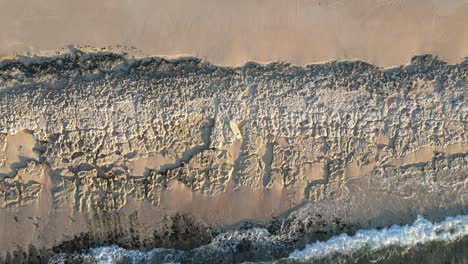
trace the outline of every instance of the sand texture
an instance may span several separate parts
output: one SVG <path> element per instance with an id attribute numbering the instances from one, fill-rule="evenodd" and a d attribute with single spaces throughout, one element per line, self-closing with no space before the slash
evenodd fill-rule
<path id="1" fill-rule="evenodd" d="M 404 65 L 415 55 L 428 53 L 434 54 L 451 63 L 460 62 L 468 53 L 468 0 L 227 0 L 96 0 L 0 0 L 0 56 L 11 56 L 17 54 L 50 54 L 68 45 L 80 45 L 100 48 L 105 47 L 123 50 L 122 46 L 133 46 L 137 50 L 125 50 L 140 56 L 152 56 L 156 55 L 175 56 L 183 54 L 199 57 L 219 65 L 241 65 L 248 61 L 267 62 L 285 61 L 300 65 L 337 59 L 359 59 L 381 66 Z"/>
<path id="2" fill-rule="evenodd" d="M 468 192 L 467 176 L 468 160 L 468 60 L 452 65 L 429 55 L 414 57 L 407 65 L 385 69 L 363 62 L 332 62 L 300 67 L 284 63 L 258 64 L 248 63 L 241 67 L 222 67 L 194 58 L 171 60 L 157 58 L 131 59 L 115 53 L 85 53 L 75 49 L 72 53 L 53 57 L 18 58 L 0 61 L 0 251 L 4 253 L 17 251 L 68 250 L 110 241 L 135 248 L 161 246 L 189 249 L 209 242 L 218 230 L 250 221 L 270 225 L 275 241 L 307 242 L 311 233 L 320 236 L 355 228 L 372 227 L 412 221 L 417 214 L 433 217 L 467 210 Z"/>

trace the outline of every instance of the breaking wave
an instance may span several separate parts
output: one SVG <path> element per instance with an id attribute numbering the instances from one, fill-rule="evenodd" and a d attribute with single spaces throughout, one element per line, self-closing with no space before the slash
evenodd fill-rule
<path id="1" fill-rule="evenodd" d="M 349 254 L 364 249 L 374 251 L 391 247 L 401 247 L 405 248 L 424 244 L 435 241 L 452 242 L 468 235 L 468 215 L 461 215 L 459 216 L 446 218 L 446 220 L 439 223 L 433 223 L 427 220 L 422 217 L 418 217 L 416 221 L 411 225 L 405 225 L 401 226 L 395 225 L 388 228 L 367 230 L 359 230 L 355 235 L 351 236 L 344 234 L 333 237 L 326 241 L 316 242 L 308 245 L 302 250 L 296 250 L 290 254 L 290 258 L 307 260 L 314 258 L 321 258 L 336 254 Z"/>
<path id="2" fill-rule="evenodd" d="M 178 263 L 183 251 L 168 249 L 158 248 L 148 251 L 144 251 L 125 249 L 115 245 L 111 245 L 109 246 L 97 247 L 89 249 L 80 254 L 76 255 L 60 254 L 53 257 L 49 262 L 49 264 L 78 263 L 88 263 L 111 264 L 123 263 L 128 264 L 160 263 Z"/>
<path id="3" fill-rule="evenodd" d="M 286 259 L 269 261 L 268 263 L 299 263 L 315 261 L 321 264 L 320 260 L 339 255 L 346 256 L 348 260 L 360 256 L 357 252 L 372 252 L 385 258 L 383 252 L 388 249 L 409 249 L 424 246 L 434 242 L 440 242 L 450 248 L 453 242 L 468 238 L 468 215 L 461 215 L 453 217 L 447 217 L 443 222 L 433 223 L 420 216 L 412 225 L 396 225 L 381 229 L 359 230 L 352 236 L 345 234 L 333 237 L 325 241 L 320 241 L 309 244 L 302 250 L 295 249 Z M 155 263 L 176 263 L 185 262 L 203 263 L 203 259 L 190 259 L 195 256 L 187 251 L 157 248 L 147 251 L 132 250 L 124 249 L 116 245 L 98 247 L 85 250 L 80 254 L 72 256 L 64 254 L 54 256 L 49 262 L 54 264 L 63 263 L 95 263 L 107 264 L 126 263 L 132 264 Z M 227 237 L 221 233 L 211 244 L 194 250 L 220 250 L 222 237 Z M 260 233 L 268 237 L 266 229 L 253 228 L 246 233 Z M 248 236 L 255 242 L 262 244 L 267 243 L 257 236 Z M 463 258 L 467 257 L 468 252 L 464 252 Z M 334 260 L 330 263 L 342 263 Z"/>

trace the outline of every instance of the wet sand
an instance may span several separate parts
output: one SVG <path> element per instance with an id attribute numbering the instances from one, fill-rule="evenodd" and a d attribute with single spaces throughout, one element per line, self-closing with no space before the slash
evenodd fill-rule
<path id="1" fill-rule="evenodd" d="M 92 47 L 112 47 L 120 50 L 119 45 L 137 48 L 128 52 L 138 56 L 153 55 L 164 55 L 168 56 L 191 55 L 206 59 L 216 64 L 227 65 L 238 65 L 250 61 L 266 62 L 273 61 L 286 61 L 298 64 L 305 64 L 337 59 L 360 59 L 382 66 L 406 64 L 413 55 L 427 53 L 434 54 L 451 63 L 458 61 L 468 55 L 468 0 L 413 0 L 409 1 L 385 0 L 269 0 L 246 0 L 232 1 L 228 0 L 188 1 L 179 0 L 133 1 L 129 0 L 79 1 L 62 0 L 18 1 L 0 0 L 0 56 L 11 56 L 17 54 L 50 54 L 68 45 L 88 45 Z"/>

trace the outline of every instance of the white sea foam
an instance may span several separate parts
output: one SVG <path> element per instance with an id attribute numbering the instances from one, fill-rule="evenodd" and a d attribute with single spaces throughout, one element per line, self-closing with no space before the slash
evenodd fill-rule
<path id="1" fill-rule="evenodd" d="M 433 223 L 420 216 L 412 225 L 399 226 L 395 225 L 385 229 L 360 230 L 353 236 L 349 236 L 345 234 L 333 237 L 329 240 L 316 242 L 308 245 L 302 250 L 296 250 L 290 254 L 290 258 L 307 260 L 308 259 L 325 257 L 336 253 L 347 254 L 363 249 L 376 250 L 392 246 L 409 247 L 434 241 L 454 241 L 460 238 L 468 235 L 468 215 L 461 215 L 459 216 L 446 218 L 446 220 L 439 223 Z"/>
<path id="2" fill-rule="evenodd" d="M 147 263 L 153 258 L 154 251 L 144 252 L 136 250 L 128 250 L 121 248 L 116 245 L 101 247 L 95 248 L 91 248 L 89 254 L 94 257 L 97 262 L 101 264 L 113 264 L 119 261 L 125 260 L 131 263 Z"/>
<path id="3" fill-rule="evenodd" d="M 106 264 L 127 263 L 131 264 L 154 263 L 155 261 L 158 263 L 178 263 L 176 261 L 183 252 L 178 250 L 158 248 L 148 251 L 144 251 L 132 250 L 124 249 L 116 245 L 110 245 L 112 246 L 107 246 L 92 248 L 84 256 L 90 257 L 95 261 L 100 264 Z"/>
<path id="4" fill-rule="evenodd" d="M 296 250 L 290 254 L 289 258 L 306 261 L 310 259 L 330 256 L 337 253 L 342 254 L 349 254 L 363 249 L 372 251 L 394 246 L 409 247 L 434 241 L 442 241 L 451 242 L 463 237 L 468 236 L 468 215 L 462 215 L 454 217 L 447 217 L 445 221 L 433 223 L 420 216 L 412 225 L 399 226 L 395 225 L 388 228 L 367 230 L 359 230 L 355 235 L 351 236 L 344 234 L 330 238 L 329 240 L 316 242 L 308 245 L 302 250 Z M 89 258 L 101 264 L 130 263 L 134 264 L 147 263 L 178 263 L 184 252 L 179 250 L 158 248 L 148 251 L 128 250 L 115 245 L 92 248 L 87 252 L 82 254 L 83 257 Z M 244 238 L 255 240 L 262 240 L 268 237 L 268 231 L 264 229 L 253 229 L 243 234 L 238 234 L 238 231 L 231 234 L 220 235 L 213 241 L 212 246 L 215 247 L 223 240 L 230 240 L 233 236 L 239 239 Z M 57 258 L 48 263 L 67 263 L 60 258 Z"/>

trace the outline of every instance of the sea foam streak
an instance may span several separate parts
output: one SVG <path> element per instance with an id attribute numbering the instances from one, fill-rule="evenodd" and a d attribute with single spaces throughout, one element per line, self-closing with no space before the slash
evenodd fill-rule
<path id="1" fill-rule="evenodd" d="M 395 246 L 407 248 L 435 241 L 453 242 L 464 237 L 468 236 L 468 215 L 461 215 L 453 217 L 447 217 L 445 221 L 433 223 L 419 216 L 412 225 L 395 225 L 388 228 L 381 229 L 359 230 L 355 235 L 351 236 L 344 234 L 330 238 L 329 240 L 316 242 L 308 245 L 302 250 L 295 250 L 289 255 L 289 259 L 301 262 L 331 256 L 335 254 L 342 254 L 346 255 L 361 250 L 366 250 L 374 251 Z M 156 248 L 146 252 L 142 251 L 124 249 L 115 245 L 99 247 L 88 249 L 80 255 L 86 260 L 92 260 L 88 263 L 114 264 L 115 263 L 179 263 L 187 252 L 179 250 L 171 249 Z M 48 263 L 66 263 L 68 262 L 57 256 Z M 264 229 L 252 230 L 250 231 L 260 232 L 263 236 L 268 237 L 268 231 Z M 217 243 L 213 242 L 210 246 L 217 248 Z M 250 237 L 250 239 L 261 239 L 257 237 Z"/>
<path id="2" fill-rule="evenodd" d="M 115 245 L 110 245 L 112 246 L 100 247 L 90 249 L 89 253 L 98 263 L 103 264 L 127 263 L 131 264 L 150 263 L 178 263 L 178 260 L 183 252 L 178 250 L 158 248 L 146 252 L 135 250 L 130 250 L 124 249 Z"/>
<path id="3" fill-rule="evenodd" d="M 121 259 L 128 259 L 132 263 L 148 263 L 154 253 L 153 251 L 146 252 L 142 252 L 137 250 L 126 250 L 115 245 L 110 246 L 106 247 L 92 248 L 89 253 L 99 262 L 97 263 L 106 264 L 112 264 Z"/>
<path id="4" fill-rule="evenodd" d="M 360 230 L 353 236 L 345 234 L 333 237 L 329 240 L 316 242 L 308 245 L 302 250 L 296 250 L 290 254 L 289 258 L 306 260 L 308 259 L 325 257 L 334 254 L 348 254 L 362 249 L 377 250 L 392 246 L 409 247 L 434 241 L 454 241 L 468 235 L 468 215 L 460 215 L 455 217 L 447 217 L 446 220 L 439 223 L 433 223 L 427 220 L 422 217 L 418 217 L 416 221 L 411 225 L 398 226 L 396 225 L 384 229 Z"/>

